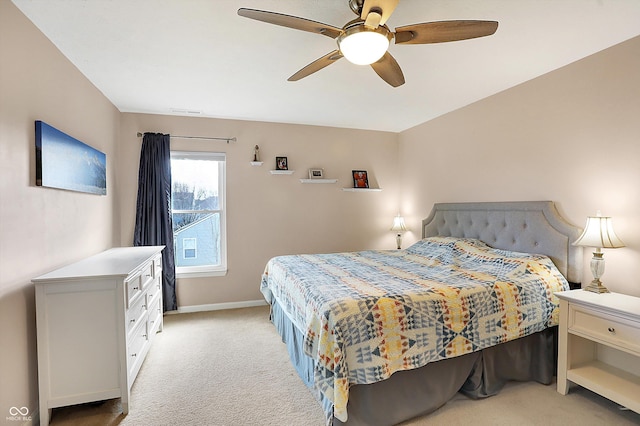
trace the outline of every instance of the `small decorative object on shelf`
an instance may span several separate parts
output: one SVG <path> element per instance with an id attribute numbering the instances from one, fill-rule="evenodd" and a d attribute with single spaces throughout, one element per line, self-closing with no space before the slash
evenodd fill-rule
<path id="1" fill-rule="evenodd" d="M 309 179 L 323 179 L 324 177 L 324 173 L 322 168 L 312 168 L 308 170 L 309 175 Z"/>
<path id="2" fill-rule="evenodd" d="M 249 163 L 253 166 L 262 166 L 263 162 L 261 160 L 260 162 L 259 147 L 258 145 L 255 145 L 254 152 L 253 160 Z"/>
<path id="3" fill-rule="evenodd" d="M 276 158 L 276 170 L 288 170 L 288 162 L 287 157 L 283 157 L 279 156 L 277 157 Z"/>
<path id="4" fill-rule="evenodd" d="M 368 178 L 367 173 L 367 171 L 361 170 L 352 170 L 353 182 L 353 187 L 356 188 L 369 188 Z"/>

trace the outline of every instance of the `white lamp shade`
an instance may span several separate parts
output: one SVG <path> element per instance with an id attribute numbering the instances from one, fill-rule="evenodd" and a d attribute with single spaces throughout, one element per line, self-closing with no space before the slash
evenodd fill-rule
<path id="1" fill-rule="evenodd" d="M 369 65 L 379 60 L 386 52 L 389 46 L 390 40 L 388 34 L 390 33 L 383 27 L 379 27 L 375 29 L 368 28 L 362 25 L 348 29 L 337 41 L 339 48 L 344 57 L 351 62 L 358 65 Z"/>
<path id="2" fill-rule="evenodd" d="M 618 238 L 613 229 L 612 218 L 610 217 L 594 216 L 596 217 L 588 217 L 585 228 L 582 234 L 574 243 L 574 245 L 601 248 L 617 248 L 625 246 L 623 242 Z"/>
<path id="3" fill-rule="evenodd" d="M 399 232 L 403 232 L 407 230 L 406 226 L 405 225 L 404 218 L 399 215 L 397 215 L 394 219 L 392 228 L 390 229 L 393 231 Z"/>

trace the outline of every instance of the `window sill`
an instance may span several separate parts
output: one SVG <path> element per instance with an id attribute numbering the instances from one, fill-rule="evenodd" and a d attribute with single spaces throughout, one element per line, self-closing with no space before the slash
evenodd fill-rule
<path id="1" fill-rule="evenodd" d="M 200 271 L 196 272 L 180 272 L 176 271 L 176 278 L 194 278 L 211 277 L 215 277 L 226 276 L 227 272 L 227 268 L 223 270 Z"/>

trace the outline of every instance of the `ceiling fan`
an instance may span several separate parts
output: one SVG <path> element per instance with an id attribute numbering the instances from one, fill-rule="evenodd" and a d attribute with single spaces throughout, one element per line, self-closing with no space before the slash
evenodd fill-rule
<path id="1" fill-rule="evenodd" d="M 347 23 L 341 28 L 303 18 L 273 12 L 244 8 L 238 9 L 238 15 L 273 24 L 327 36 L 337 41 L 338 48 L 309 64 L 291 76 L 287 81 L 297 81 L 318 71 L 344 57 L 351 62 L 360 65 L 370 65 L 383 80 L 393 87 L 397 87 L 405 83 L 404 75 L 399 65 L 387 50 L 392 39 L 398 44 L 427 44 L 463 40 L 487 36 L 495 33 L 499 23 L 495 21 L 465 20 L 439 21 L 416 24 L 399 27 L 393 32 L 385 24 L 398 4 L 399 0 L 347 0 L 351 9 L 359 17 Z"/>

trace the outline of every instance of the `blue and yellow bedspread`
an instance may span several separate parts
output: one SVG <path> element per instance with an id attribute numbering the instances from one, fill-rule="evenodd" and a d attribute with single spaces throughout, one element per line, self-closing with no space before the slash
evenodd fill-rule
<path id="1" fill-rule="evenodd" d="M 558 302 L 553 292 L 569 289 L 567 281 L 546 256 L 518 253 L 494 249 L 477 240 L 445 237 L 431 237 L 423 240 L 404 250 L 308 255 L 280 256 L 269 260 L 262 278 L 261 290 L 269 304 L 276 298 L 295 325 L 305 336 L 305 353 L 315 360 L 315 387 L 324 397 L 333 402 L 333 416 L 346 422 L 349 385 L 354 384 L 368 384 L 384 380 L 397 371 L 418 368 L 430 362 L 462 355 L 537 332 L 558 323 Z"/>

